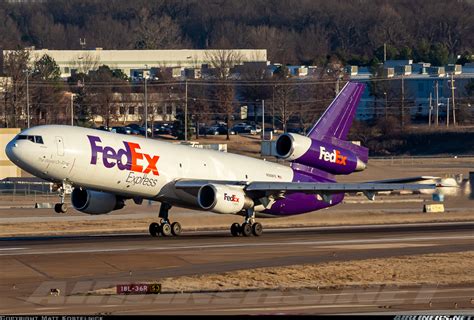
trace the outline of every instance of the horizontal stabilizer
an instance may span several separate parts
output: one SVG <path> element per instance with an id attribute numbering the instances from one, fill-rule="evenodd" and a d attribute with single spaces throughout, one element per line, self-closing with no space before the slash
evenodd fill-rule
<path id="1" fill-rule="evenodd" d="M 390 184 L 395 183 L 405 183 L 422 182 L 424 181 L 429 182 L 437 180 L 441 179 L 439 178 L 441 177 L 431 176 L 417 176 L 415 177 L 411 177 L 401 178 L 382 180 L 372 181 L 366 182 L 369 183 L 382 183 L 386 184 L 386 183 Z"/>

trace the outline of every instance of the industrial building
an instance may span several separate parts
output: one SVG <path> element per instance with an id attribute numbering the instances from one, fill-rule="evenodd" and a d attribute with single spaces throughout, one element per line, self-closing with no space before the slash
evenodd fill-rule
<path id="1" fill-rule="evenodd" d="M 403 90 L 406 115 L 427 117 L 430 113 L 430 105 L 432 117 L 436 111 L 436 99 L 438 103 L 438 111 L 440 116 L 445 116 L 448 109 L 448 103 L 452 103 L 453 92 L 450 81 L 454 79 L 454 98 L 461 103 L 466 95 L 466 84 L 474 78 L 474 62 L 463 65 L 450 64 L 446 66 L 432 66 L 428 63 L 415 63 L 411 60 L 388 60 L 381 66 L 383 71 L 382 81 L 379 82 L 383 88 L 383 83 L 388 83 L 386 90 L 377 96 L 371 94 L 370 86 L 368 85 L 361 100 L 356 116 L 360 120 L 369 120 L 383 116 L 388 108 L 388 114 L 398 114 L 402 96 L 401 84 L 403 79 Z M 351 80 L 369 83 L 374 78 L 368 67 L 348 66 L 345 70 Z"/>
<path id="2" fill-rule="evenodd" d="M 266 63 L 267 59 L 267 49 L 239 49 L 217 50 L 192 50 L 188 49 L 178 50 L 105 50 L 98 48 L 91 50 L 47 50 L 49 49 L 36 50 L 31 48 L 31 63 L 46 54 L 55 60 L 60 69 L 62 78 L 68 78 L 75 72 L 82 72 L 86 73 L 92 70 L 96 70 L 99 66 L 106 65 L 113 69 L 119 69 L 125 74 L 133 79 L 142 75 L 144 69 L 152 69 L 152 72 L 158 68 L 165 69 L 171 73 L 171 77 L 177 77 L 184 76 L 185 69 L 195 69 L 199 70 L 203 65 L 209 65 L 212 58 L 223 52 L 231 52 L 238 58 L 240 63 L 249 62 L 261 62 Z M 4 50 L 4 54 L 11 50 Z M 199 73 L 198 70 L 193 73 Z"/>

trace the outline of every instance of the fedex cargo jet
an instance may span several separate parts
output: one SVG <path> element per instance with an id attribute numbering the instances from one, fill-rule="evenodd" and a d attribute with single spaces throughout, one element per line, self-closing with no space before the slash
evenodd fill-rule
<path id="1" fill-rule="evenodd" d="M 423 177 L 356 183 L 336 183 L 335 175 L 345 175 L 365 169 L 368 161 L 368 150 L 346 140 L 365 85 L 358 83 L 347 83 L 332 103 L 306 136 L 289 133 L 282 134 L 276 141 L 276 152 L 279 158 L 289 160 L 289 166 L 238 155 L 209 150 L 197 149 L 182 145 L 78 127 L 59 125 L 44 125 L 25 130 L 8 143 L 6 152 L 10 160 L 27 172 L 60 185 L 61 202 L 55 205 L 56 212 L 65 212 L 64 189 L 72 186 L 71 201 L 75 209 L 88 214 L 104 214 L 123 208 L 127 199 L 139 204 L 145 199 L 160 201 L 159 223 L 154 222 L 148 227 L 151 236 L 165 236 L 178 235 L 182 232 L 179 222 L 169 222 L 169 209 L 173 206 L 190 208 L 222 214 L 244 215 L 243 224 L 233 223 L 230 229 L 233 236 L 258 236 L 262 234 L 262 225 L 255 221 L 255 217 L 283 217 L 305 213 L 336 205 L 342 201 L 345 192 L 362 192 L 372 200 L 376 192 L 400 189 L 434 189 L 434 185 L 404 183 L 418 181 Z"/>

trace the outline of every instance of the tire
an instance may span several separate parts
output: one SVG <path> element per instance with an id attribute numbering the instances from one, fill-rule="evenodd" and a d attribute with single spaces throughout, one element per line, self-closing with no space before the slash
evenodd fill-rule
<path id="1" fill-rule="evenodd" d="M 174 236 L 178 236 L 180 235 L 182 230 L 181 226 L 179 222 L 175 222 L 171 224 L 171 231 Z"/>
<path id="2" fill-rule="evenodd" d="M 261 236 L 263 232 L 263 226 L 259 223 L 257 222 L 252 225 L 252 232 L 254 236 Z"/>
<path id="3" fill-rule="evenodd" d="M 67 211 L 67 207 L 65 203 L 56 203 L 54 207 L 55 212 L 58 213 L 66 213 Z"/>
<path id="4" fill-rule="evenodd" d="M 171 224 L 166 223 L 161 226 L 161 234 L 164 236 L 171 236 L 172 234 L 172 229 L 170 225 Z"/>
<path id="5" fill-rule="evenodd" d="M 249 223 L 246 223 L 242 224 L 241 228 L 241 232 L 243 236 L 248 237 L 252 235 L 252 228 L 250 224 Z"/>
<path id="6" fill-rule="evenodd" d="M 155 223 L 151 223 L 149 227 L 149 232 L 152 237 L 157 237 L 159 235 L 160 231 L 160 225 L 158 223 L 154 222 Z"/>
<path id="7" fill-rule="evenodd" d="M 64 203 L 60 203 L 59 206 L 60 213 L 67 213 L 67 205 Z"/>
<path id="8" fill-rule="evenodd" d="M 232 235 L 232 236 L 236 237 L 240 235 L 240 231 L 241 227 L 239 224 L 240 223 L 233 223 L 231 226 L 230 230 Z"/>

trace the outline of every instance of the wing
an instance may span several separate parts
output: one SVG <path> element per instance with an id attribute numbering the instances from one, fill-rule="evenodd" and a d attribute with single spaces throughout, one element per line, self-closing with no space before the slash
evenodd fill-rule
<path id="1" fill-rule="evenodd" d="M 324 199 L 330 199 L 330 196 L 335 193 L 358 192 L 363 192 L 370 200 L 374 200 L 376 191 L 409 190 L 436 189 L 436 184 L 419 184 L 397 183 L 363 183 L 365 182 L 357 183 L 317 182 L 253 182 L 231 181 L 190 180 L 180 180 L 175 183 L 176 189 L 198 189 L 204 185 L 213 183 L 226 185 L 241 186 L 244 191 L 252 198 L 270 197 L 277 198 L 282 198 L 286 194 L 297 193 L 318 194 Z"/>
<path id="2" fill-rule="evenodd" d="M 244 189 L 248 192 L 266 192 L 267 194 L 277 194 L 296 193 L 319 194 L 326 202 L 326 199 L 330 199 L 331 194 L 338 193 L 363 192 L 366 197 L 371 200 L 374 200 L 376 192 L 381 191 L 406 190 L 436 189 L 436 184 L 412 184 L 390 183 L 332 183 L 284 182 L 252 182 Z"/>

